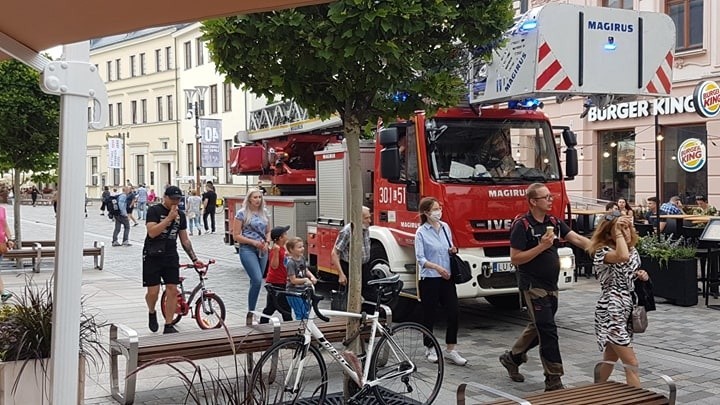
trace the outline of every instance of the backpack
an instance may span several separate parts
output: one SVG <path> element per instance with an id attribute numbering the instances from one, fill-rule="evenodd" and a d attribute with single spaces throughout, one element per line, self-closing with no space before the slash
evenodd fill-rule
<path id="1" fill-rule="evenodd" d="M 120 209 L 118 201 L 118 196 L 116 195 L 112 195 L 107 198 L 106 204 L 106 208 L 108 212 L 108 217 L 112 219 L 113 218 L 120 215 Z"/>
<path id="2" fill-rule="evenodd" d="M 514 227 L 516 222 L 520 221 L 523 225 L 524 229 L 526 233 L 527 239 L 529 241 L 534 239 L 532 232 L 528 232 L 531 228 L 530 223 L 527 217 L 527 214 L 518 214 L 515 218 L 511 226 L 512 230 Z M 558 219 L 552 215 L 548 215 L 550 221 L 554 227 L 558 227 L 559 223 Z"/>

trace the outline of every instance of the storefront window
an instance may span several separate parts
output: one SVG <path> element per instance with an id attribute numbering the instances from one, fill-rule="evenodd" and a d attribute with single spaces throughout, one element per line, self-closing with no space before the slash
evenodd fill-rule
<path id="1" fill-rule="evenodd" d="M 701 126 L 669 127 L 663 127 L 662 131 L 664 138 L 662 142 L 661 151 L 663 166 L 663 201 L 667 201 L 671 196 L 678 195 L 682 200 L 684 204 L 694 204 L 696 195 L 708 196 L 708 182 L 707 163 L 699 170 L 695 172 L 689 172 L 684 170 L 680 165 L 677 159 L 677 154 L 678 148 L 686 139 L 693 138 L 699 139 L 704 145 L 707 145 L 707 135 L 706 126 Z"/>
<path id="2" fill-rule="evenodd" d="M 631 204 L 635 202 L 635 135 L 633 130 L 620 130 L 618 131 L 603 131 L 599 133 L 598 151 L 599 169 L 599 177 L 598 198 L 603 200 L 616 201 L 620 198 L 625 198 Z"/>

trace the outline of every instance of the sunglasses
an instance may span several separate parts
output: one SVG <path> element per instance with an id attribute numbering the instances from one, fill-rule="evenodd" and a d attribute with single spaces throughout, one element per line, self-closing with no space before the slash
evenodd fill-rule
<path id="1" fill-rule="evenodd" d="M 620 211 L 616 210 L 606 214 L 604 217 L 605 220 L 610 221 L 611 221 L 622 216 L 622 214 Z"/>

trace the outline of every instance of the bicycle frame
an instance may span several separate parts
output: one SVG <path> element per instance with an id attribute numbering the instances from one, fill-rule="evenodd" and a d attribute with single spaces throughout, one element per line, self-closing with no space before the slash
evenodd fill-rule
<path id="1" fill-rule="evenodd" d="M 183 283 L 187 278 L 181 280 L 178 285 L 180 293 L 178 299 L 184 302 L 183 311 L 182 315 L 185 316 L 189 311 L 194 318 L 193 312 L 190 309 L 195 301 L 199 292 L 201 297 L 208 291 L 205 285 L 206 276 L 207 272 L 203 273 L 199 273 L 195 271 L 199 278 L 198 283 L 193 287 L 187 300 L 185 300 L 185 293 L 188 291 L 184 289 Z M 204 312 L 208 311 L 206 300 L 201 300 Z M 187 265 L 182 265 L 181 268 L 194 269 L 193 267 L 187 267 Z"/>
<path id="2" fill-rule="evenodd" d="M 313 337 L 335 360 L 358 386 L 364 389 L 380 385 L 383 381 L 396 378 L 400 376 L 410 374 L 415 368 L 414 364 L 393 339 L 388 330 L 380 324 L 378 311 L 372 315 L 365 315 L 366 320 L 372 321 L 371 332 L 367 349 L 365 362 L 362 375 L 358 374 L 331 343 L 326 340 L 322 332 L 315 324 L 313 315 L 307 320 L 303 335 L 305 348 L 309 346 Z M 387 338 L 394 355 L 403 361 L 407 361 L 410 366 L 405 370 L 399 370 L 374 380 L 368 381 L 370 366 L 370 359 L 375 349 L 375 339 L 378 331 Z M 292 384 L 293 392 L 297 392 L 305 361 L 305 351 L 301 359 L 293 360 L 290 366 L 291 371 L 297 366 L 298 371 Z M 364 315 L 350 312 L 332 310 L 322 310 L 322 316 L 337 316 L 346 318 L 361 319 Z M 293 373 L 288 372 L 284 386 L 288 388 Z M 296 360 L 300 362 L 295 364 Z"/>

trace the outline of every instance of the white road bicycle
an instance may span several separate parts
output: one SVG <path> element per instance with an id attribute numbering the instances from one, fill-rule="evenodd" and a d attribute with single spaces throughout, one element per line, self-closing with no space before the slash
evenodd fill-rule
<path id="1" fill-rule="evenodd" d="M 312 308 L 313 314 L 301 326 L 299 335 L 279 341 L 264 353 L 254 368 L 248 388 L 252 404 L 324 404 L 328 389 L 328 377 L 327 366 L 320 349 L 325 350 L 338 363 L 360 389 L 350 399 L 349 404 L 377 403 L 382 404 L 431 404 L 438 395 L 443 380 L 444 370 L 443 357 L 439 343 L 428 329 L 416 323 L 402 323 L 386 327 L 379 321 L 379 304 L 375 304 L 375 313 L 370 315 L 334 310 L 318 310 L 317 303 L 324 298 L 315 294 L 313 286 L 301 291 L 277 291 L 276 295 L 286 295 L 289 300 L 295 299 L 304 302 L 308 311 Z M 364 332 L 361 339 L 369 339 L 362 360 L 348 352 L 341 353 L 327 340 L 315 323 L 315 317 L 327 322 L 329 316 L 364 319 L 370 333 Z M 377 287 L 378 299 L 397 286 L 400 277 L 396 276 L 369 281 L 368 285 Z M 434 353 L 439 361 L 432 363 L 427 358 L 428 351 Z M 313 338 L 318 344 L 311 344 Z M 367 401 L 373 395 L 375 400 Z"/>

